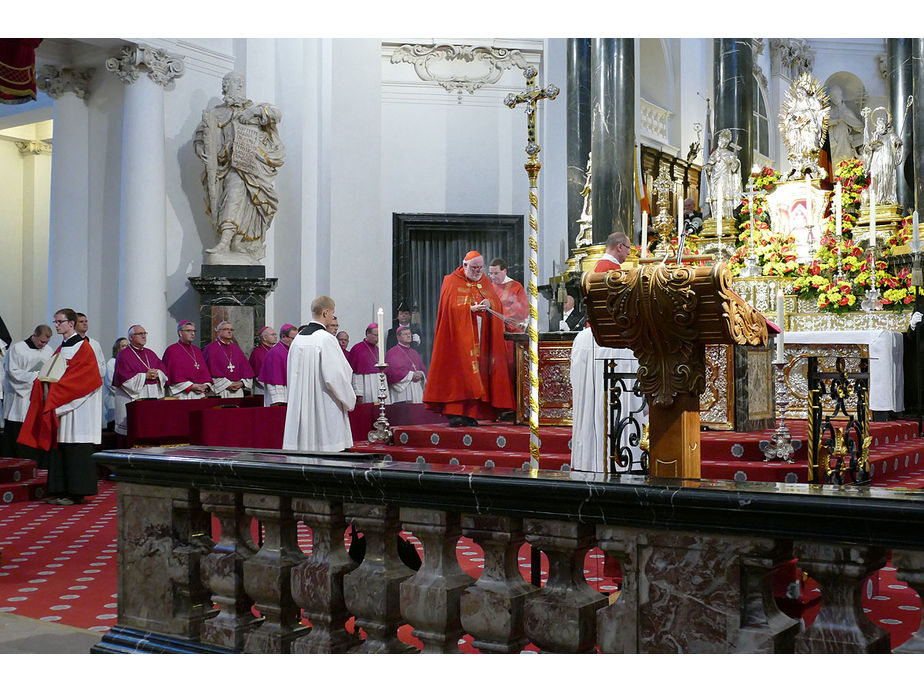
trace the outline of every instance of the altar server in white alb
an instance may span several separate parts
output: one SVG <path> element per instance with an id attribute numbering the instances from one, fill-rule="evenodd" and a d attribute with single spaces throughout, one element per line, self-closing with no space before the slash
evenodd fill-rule
<path id="1" fill-rule="evenodd" d="M 35 457 L 25 448 L 15 443 L 28 409 L 33 384 L 40 368 L 51 357 L 53 350 L 47 345 L 52 335 L 51 327 L 43 324 L 37 326 L 31 336 L 10 346 L 3 360 L 3 409 L 5 440 L 5 449 L 0 450 L 0 454 L 11 457 Z"/>
<path id="2" fill-rule="evenodd" d="M 167 381 L 166 368 L 155 352 L 145 347 L 147 332 L 142 325 L 133 325 L 128 331 L 129 347 L 120 351 L 116 359 L 113 381 L 115 412 L 115 431 L 121 435 L 127 435 L 127 403 L 140 399 L 163 399 Z"/>
<path id="3" fill-rule="evenodd" d="M 595 342 L 591 327 L 585 327 L 574 339 L 571 351 L 570 378 L 572 389 L 573 416 L 571 454 L 571 467 L 577 471 L 608 472 L 604 419 L 605 414 L 604 361 L 610 359 L 616 360 L 616 372 L 637 374 L 638 362 L 631 349 L 602 347 Z M 640 410 L 634 415 L 638 423 L 640 435 L 642 426 L 648 422 L 648 414 L 643 397 L 637 397 L 631 393 L 621 392 L 624 416 L 630 411 Z M 630 426 L 625 428 L 619 440 L 619 447 L 631 452 L 634 459 L 639 460 L 641 453 L 638 446 L 629 444 L 629 436 L 635 430 Z"/>
<path id="4" fill-rule="evenodd" d="M 96 468 L 91 456 L 95 446 L 101 442 L 102 420 L 102 381 L 93 348 L 75 330 L 77 316 L 72 309 L 65 308 L 54 313 L 55 328 L 64 340 L 56 352 L 42 368 L 33 386 L 29 408 L 18 439 L 24 445 L 49 451 L 47 487 L 50 498 L 46 502 L 61 505 L 70 505 L 84 502 L 85 496 L 97 494 Z"/>
<path id="5" fill-rule="evenodd" d="M 348 413 L 355 407 L 356 397 L 352 384 L 352 370 L 336 338 L 328 330 L 334 316 L 335 303 L 329 296 L 320 296 L 311 303 L 312 321 L 300 331 L 291 343 L 287 361 L 287 407 L 283 445 L 283 450 L 336 452 L 350 448 L 353 444 Z"/>

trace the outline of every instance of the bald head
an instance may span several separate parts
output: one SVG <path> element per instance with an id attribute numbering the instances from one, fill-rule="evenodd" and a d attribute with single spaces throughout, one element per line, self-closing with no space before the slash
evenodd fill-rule
<path id="1" fill-rule="evenodd" d="M 606 252 L 616 258 L 621 263 L 625 261 L 629 254 L 630 248 L 629 240 L 625 233 L 620 231 L 612 232 L 607 238 L 606 243 Z"/>

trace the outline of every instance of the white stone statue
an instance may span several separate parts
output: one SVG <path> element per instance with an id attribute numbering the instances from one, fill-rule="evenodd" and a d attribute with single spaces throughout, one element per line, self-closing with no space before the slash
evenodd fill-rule
<path id="1" fill-rule="evenodd" d="M 720 191 L 722 198 L 722 216 L 726 219 L 733 219 L 734 211 L 740 200 L 742 191 L 741 164 L 735 152 L 740 150 L 740 146 L 732 142 L 732 135 L 730 129 L 722 129 L 716 135 L 716 149 L 710 154 L 708 162 L 703 167 L 708 187 L 708 200 L 714 216 L 718 208 Z"/>
<path id="2" fill-rule="evenodd" d="M 870 188 L 875 195 L 876 203 L 886 205 L 897 204 L 897 170 L 902 158 L 903 144 L 892 128 L 891 116 L 883 106 L 872 111 L 867 107 L 860 111 L 864 118 L 863 161 L 871 177 Z M 870 127 L 872 120 L 876 120 L 874 124 Z"/>
<path id="3" fill-rule="evenodd" d="M 585 183 L 581 193 L 584 200 L 581 215 L 578 221 L 579 227 L 579 233 L 577 234 L 575 243 L 576 247 L 588 246 L 592 244 L 592 154 L 589 152 L 585 173 Z"/>
<path id="4" fill-rule="evenodd" d="M 791 168 L 785 179 L 790 180 L 801 177 L 807 173 L 813 177 L 826 175 L 826 171 L 818 165 L 818 156 L 826 135 L 830 108 L 825 90 L 816 79 L 807 73 L 803 73 L 791 88 L 780 112 L 780 129 L 789 150 L 789 159 Z"/>
<path id="5" fill-rule="evenodd" d="M 222 80 L 223 104 L 206 110 L 193 138 L 195 151 L 205 164 L 204 181 L 207 208 L 213 227 L 220 237 L 217 245 L 205 251 L 207 264 L 258 264 L 265 256 L 265 236 L 278 207 L 278 198 L 274 189 L 275 177 L 285 158 L 285 149 L 279 138 L 277 124 L 282 120 L 279 109 L 267 103 L 255 104 L 245 97 L 244 76 L 236 72 L 229 72 Z"/>
<path id="6" fill-rule="evenodd" d="M 829 137 L 831 148 L 832 166 L 836 166 L 843 161 L 857 156 L 857 147 L 862 141 L 863 122 L 843 99 L 843 92 L 839 86 L 833 84 L 829 91 L 830 102 L 829 127 Z"/>

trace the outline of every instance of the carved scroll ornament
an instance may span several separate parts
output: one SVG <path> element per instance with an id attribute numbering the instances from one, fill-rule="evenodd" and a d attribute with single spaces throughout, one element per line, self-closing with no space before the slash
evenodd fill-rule
<path id="1" fill-rule="evenodd" d="M 407 44 L 397 48 L 391 58 L 392 64 L 405 63 L 412 64 L 419 78 L 426 82 L 435 82 L 451 93 L 456 92 L 460 94 L 464 91 L 471 94 L 484 85 L 498 83 L 505 70 L 515 67 L 525 70 L 528 66 L 526 59 L 519 51 L 500 48 L 460 45 L 413 45 Z"/>

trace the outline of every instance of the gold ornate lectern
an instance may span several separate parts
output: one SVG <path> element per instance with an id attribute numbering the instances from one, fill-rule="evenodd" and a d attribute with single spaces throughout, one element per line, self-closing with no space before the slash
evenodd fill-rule
<path id="1" fill-rule="evenodd" d="M 724 263 L 708 267 L 659 264 L 584 275 L 582 284 L 587 316 L 598 344 L 611 347 L 632 348 L 639 362 L 638 379 L 649 400 L 650 472 L 653 476 L 700 479 L 700 396 L 705 386 L 705 344 L 735 344 L 766 345 L 768 338 L 767 324 L 762 315 L 730 288 L 731 275 Z"/>

